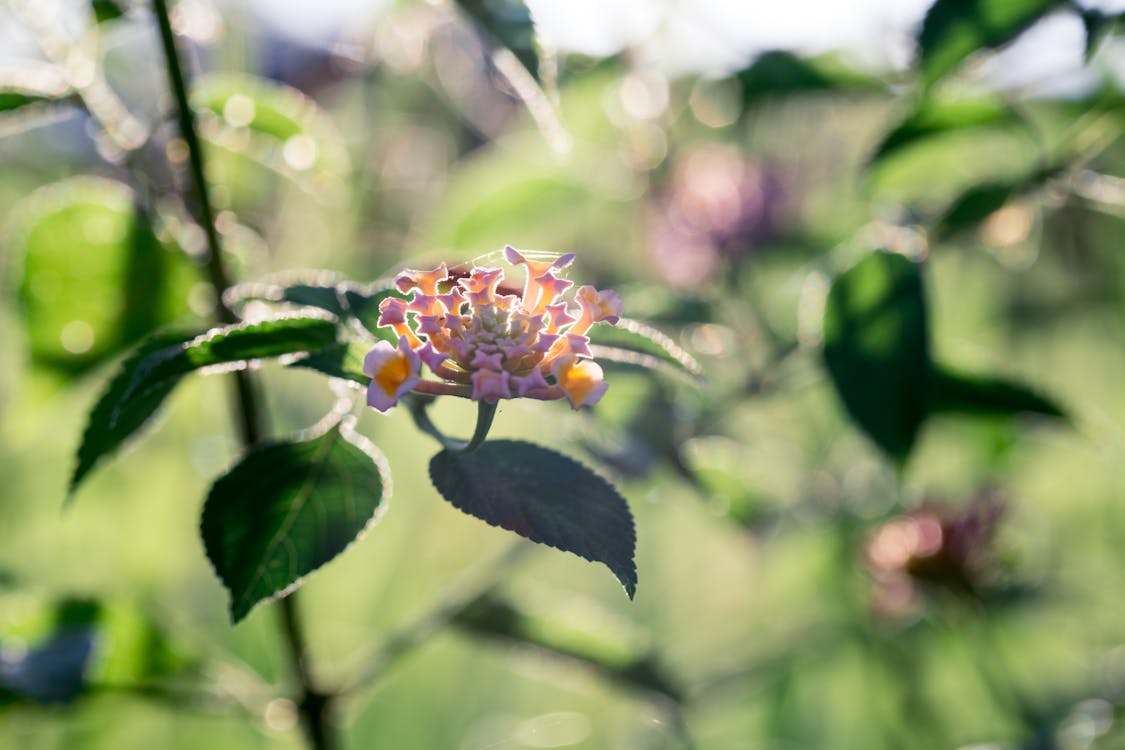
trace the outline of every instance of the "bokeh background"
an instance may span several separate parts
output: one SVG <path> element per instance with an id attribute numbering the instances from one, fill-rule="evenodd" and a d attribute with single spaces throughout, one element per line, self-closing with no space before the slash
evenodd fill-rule
<path id="1" fill-rule="evenodd" d="M 704 381 L 624 366 L 608 368 L 609 394 L 589 414 L 537 402 L 504 402 L 493 434 L 538 441 L 581 459 L 618 483 L 637 517 L 639 589 L 632 603 L 604 570 L 553 550 L 532 548 L 449 507 L 429 485 L 425 466 L 435 447 L 400 413 L 359 422 L 392 464 L 395 492 L 380 525 L 304 585 L 301 602 L 317 672 L 351 687 L 339 717 L 347 748 L 1125 748 L 1125 481 L 1125 148 L 1125 46 L 1119 34 L 1121 3 L 882 0 L 758 2 L 624 0 L 410 2 L 181 0 L 173 24 L 187 42 L 221 236 L 240 280 L 311 268 L 366 282 L 404 267 L 475 258 L 504 246 L 578 253 L 572 278 L 619 290 L 628 316 L 654 324 L 700 364 Z M 301 748 L 275 607 L 262 606 L 235 628 L 198 536 L 199 508 L 211 481 L 238 456 L 224 379 L 196 378 L 179 389 L 146 437 L 93 476 L 64 510 L 68 478 L 88 411 L 128 346 L 162 325 L 208 320 L 215 302 L 197 264 L 205 239 L 182 202 L 186 150 L 176 134 L 154 19 L 143 3 L 4 0 L 0 8 L 0 416 L 0 748 Z M 997 408 L 928 417 L 906 461 L 890 460 L 845 411 L 821 356 L 823 307 L 834 278 L 879 247 L 921 263 L 934 360 L 1021 385 L 1061 408 L 1067 420 Z M 313 372 L 263 367 L 272 432 L 285 435 L 315 423 L 334 400 Z M 469 405 L 439 403 L 441 424 L 471 426 Z"/>

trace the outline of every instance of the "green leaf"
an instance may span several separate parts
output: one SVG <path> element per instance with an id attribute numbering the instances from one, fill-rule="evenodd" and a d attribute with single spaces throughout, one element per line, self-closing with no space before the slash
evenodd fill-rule
<path id="1" fill-rule="evenodd" d="M 1045 169 L 1030 175 L 1011 180 L 990 182 L 971 187 L 956 198 L 936 225 L 933 232 L 934 239 L 943 240 L 965 230 L 975 228 L 979 223 L 1004 206 L 1014 197 L 1018 197 L 1034 190 L 1059 173 L 1060 169 Z"/>
<path id="2" fill-rule="evenodd" d="M 1112 34 L 1116 34 L 1125 20 L 1125 12 L 1107 14 L 1093 8 L 1086 8 L 1081 10 L 1081 16 L 1086 34 L 1085 51 L 1084 56 L 1087 63 L 1092 59 L 1103 39 Z"/>
<path id="3" fill-rule="evenodd" d="M 148 216 L 137 207 L 132 190 L 122 184 L 107 180 L 84 177 L 60 182 L 35 192 L 13 210 L 20 217 L 14 232 L 14 252 L 23 259 L 19 290 L 33 361 L 63 372 L 80 372 L 106 359 L 159 327 L 188 316 L 187 296 L 199 273 L 184 254 L 176 248 L 167 248 L 157 239 Z"/>
<path id="4" fill-rule="evenodd" d="M 824 361 L 832 382 L 849 415 L 885 453 L 901 463 L 907 458 L 926 413 L 926 394 L 931 365 L 929 353 L 926 299 L 918 265 L 903 256 L 880 251 L 869 255 L 836 279 L 827 297 L 824 324 Z"/>
<path id="5" fill-rule="evenodd" d="M 125 15 L 126 9 L 123 4 L 114 0 L 91 0 L 91 7 L 96 23 L 100 24 L 109 21 L 115 20 Z"/>
<path id="6" fill-rule="evenodd" d="M 521 0 L 456 0 L 456 5 L 496 44 L 502 45 L 513 53 L 524 67 L 535 77 L 539 77 L 539 56 L 537 48 L 535 29 L 527 6 Z"/>
<path id="7" fill-rule="evenodd" d="M 671 338 L 655 328 L 635 320 L 623 318 L 614 325 L 594 325 L 588 333 L 597 357 L 651 367 L 664 365 L 679 373 L 698 378 L 702 377 L 702 369 L 698 362 L 684 349 L 676 344 Z"/>
<path id="8" fill-rule="evenodd" d="M 936 367 L 931 376 L 928 397 L 928 410 L 932 413 L 954 413 L 985 416 L 1009 416 L 1025 413 L 1067 419 L 1066 413 L 1054 402 L 1024 385 L 996 377 L 973 375 Z"/>
<path id="9" fill-rule="evenodd" d="M 845 89 L 856 90 L 885 91 L 887 86 L 876 78 L 867 76 L 847 68 L 830 58 L 803 58 L 786 51 L 769 51 L 758 56 L 751 65 L 736 75 L 741 88 L 744 108 L 749 107 L 769 98 L 781 95 L 823 92 Z"/>
<path id="10" fill-rule="evenodd" d="M 77 462 L 70 481 L 69 490 L 71 495 L 99 461 L 115 453 L 128 439 L 145 425 L 178 383 L 179 377 L 166 378 L 140 392 L 136 391 L 134 384 L 145 369 L 151 368 L 150 359 L 177 348 L 194 338 L 194 334 L 161 334 L 145 342 L 122 364 L 91 412 L 77 455 Z"/>
<path id="11" fill-rule="evenodd" d="M 380 517 L 389 489 L 389 469 L 377 448 L 352 430 L 351 424 L 343 424 L 319 436 L 300 442 L 279 442 L 256 447 L 213 485 L 204 506 L 200 528 L 207 555 L 229 593 L 232 622 L 239 622 L 262 600 L 285 596 L 301 584 L 302 578 L 339 555 Z"/>
<path id="12" fill-rule="evenodd" d="M 942 101 L 926 100 L 889 131 L 875 149 L 867 164 L 868 169 L 875 167 L 906 147 L 916 145 L 928 139 L 963 130 L 986 127 L 1003 127 L 1022 125 L 1022 120 L 1005 103 L 992 99 Z"/>
<path id="13" fill-rule="evenodd" d="M 73 92 L 66 80 L 58 71 L 48 64 L 25 61 L 21 66 L 0 71 L 0 114 L 7 113 L 36 103 L 56 101 L 72 96 Z"/>
<path id="14" fill-rule="evenodd" d="M 336 322 L 330 318 L 303 313 L 282 314 L 268 318 L 216 328 L 186 344 L 176 359 L 158 369 L 167 373 L 169 369 L 187 371 L 209 366 L 318 350 L 336 342 Z"/>
<path id="15" fill-rule="evenodd" d="M 953 70 L 967 57 L 978 49 L 993 49 L 1012 41 L 1027 28 L 1047 13 L 1066 4 L 1063 0 L 936 0 L 927 13 L 917 38 L 919 49 L 918 64 L 923 85 L 928 87 Z"/>
<path id="16" fill-rule="evenodd" d="M 363 360 L 372 347 L 371 343 L 361 342 L 350 342 L 332 345 L 318 352 L 312 353 L 292 363 L 292 366 L 308 368 L 329 376 L 352 381 L 364 386 L 370 384 L 371 378 L 363 372 Z"/>
<path id="17" fill-rule="evenodd" d="M 71 494 L 100 459 L 111 454 L 146 423 L 185 375 L 200 368 L 321 349 L 335 342 L 336 322 L 325 318 L 296 315 L 281 315 L 270 319 L 221 327 L 196 336 L 161 335 L 146 343 L 124 363 L 94 408 L 78 451 L 78 460 L 70 485 Z"/>
<path id="18" fill-rule="evenodd" d="M 377 338 L 397 344 L 397 338 L 391 329 L 378 326 L 379 304 L 387 297 L 408 298 L 388 281 L 379 281 L 363 286 L 339 278 L 333 271 L 308 271 L 278 275 L 261 282 L 242 284 L 230 288 L 224 296 L 228 304 L 236 308 L 250 300 L 313 307 L 326 311 L 339 318 L 358 324 L 361 330 Z"/>
<path id="19" fill-rule="evenodd" d="M 636 539 L 632 515 L 626 502 L 607 481 L 583 465 L 557 452 L 523 441 L 497 440 L 485 442 L 479 449 L 469 453 L 439 452 L 430 461 L 430 479 L 444 498 L 463 512 L 532 540 L 606 565 L 622 584 L 631 599 L 635 593 L 637 579 L 634 555 Z"/>
<path id="20" fill-rule="evenodd" d="M 630 688 L 656 692 L 675 700 L 683 698 L 683 690 L 666 672 L 644 637 L 623 627 L 605 613 L 585 607 L 555 607 L 560 611 L 543 613 L 540 608 L 522 607 L 516 602 L 492 593 L 478 598 L 456 614 L 452 622 L 460 629 L 475 636 L 529 647 L 592 667 L 605 676 Z"/>
<path id="21" fill-rule="evenodd" d="M 192 93 L 193 105 L 201 110 L 201 135 L 209 141 L 232 152 L 241 154 L 291 179 L 314 195 L 331 195 L 340 188 L 342 178 L 351 168 L 343 137 L 329 115 L 315 102 L 296 89 L 264 79 L 246 75 L 223 73 L 202 77 L 194 84 Z"/>

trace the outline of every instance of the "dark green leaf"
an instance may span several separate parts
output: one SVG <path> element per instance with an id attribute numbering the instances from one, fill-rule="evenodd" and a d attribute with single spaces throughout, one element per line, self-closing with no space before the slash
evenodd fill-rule
<path id="1" fill-rule="evenodd" d="M 956 68 L 963 60 L 978 49 L 993 49 L 1013 40 L 1028 27 L 1051 10 L 1065 5 L 1064 0 L 936 0 L 927 13 L 918 36 L 919 54 L 918 64 L 923 85 L 927 87 Z"/>
<path id="2" fill-rule="evenodd" d="M 604 675 L 631 688 L 657 692 L 675 700 L 682 698 L 682 689 L 668 676 L 656 657 L 644 643 L 645 639 L 620 627 L 614 628 L 612 619 L 605 617 L 591 617 L 585 622 L 574 616 L 574 611 L 561 608 L 560 616 L 546 616 L 538 610 L 520 607 L 514 602 L 494 594 L 487 594 L 474 601 L 455 615 L 454 624 L 462 630 L 479 637 L 501 640 L 574 660 L 594 668 Z"/>
<path id="3" fill-rule="evenodd" d="M 750 66 L 736 75 L 741 88 L 744 108 L 775 96 L 793 94 L 823 92 L 843 89 L 879 91 L 887 88 L 877 79 L 848 69 L 829 58 L 806 59 L 785 51 L 769 51 L 758 56 Z"/>
<path id="4" fill-rule="evenodd" d="M 398 343 L 392 330 L 378 325 L 380 303 L 389 296 L 406 300 L 407 295 L 400 292 L 387 282 L 377 282 L 364 286 L 337 279 L 336 274 L 326 271 L 312 271 L 273 277 L 265 282 L 243 284 L 230 288 L 225 296 L 229 304 L 236 307 L 250 300 L 255 300 L 313 307 L 324 310 L 339 318 L 356 322 L 366 333 L 393 343 Z"/>
<path id="5" fill-rule="evenodd" d="M 956 413 L 989 416 L 1008 416 L 1024 413 L 1035 414 L 1066 419 L 1066 414 L 1059 406 L 1046 397 L 1018 383 L 995 377 L 971 375 L 936 367 L 931 376 L 927 407 L 931 413 Z"/>
<path id="6" fill-rule="evenodd" d="M 297 360 L 293 365 L 315 370 L 329 376 L 352 381 L 364 386 L 368 385 L 372 379 L 363 372 L 363 360 L 372 347 L 370 343 L 358 342 L 336 344 Z"/>
<path id="7" fill-rule="evenodd" d="M 54 97 L 49 97 L 44 95 L 12 91 L 0 91 L 0 112 L 6 112 L 20 108 L 38 102 L 49 101 Z"/>
<path id="8" fill-rule="evenodd" d="M 868 168 L 873 167 L 906 147 L 914 145 L 928 139 L 965 129 L 999 126 L 1004 127 L 1019 125 L 1023 122 L 1009 107 L 1000 101 L 988 99 L 944 101 L 927 100 L 887 133 L 874 151 L 868 162 Z"/>
<path id="9" fill-rule="evenodd" d="M 214 365 L 319 350 L 336 342 L 336 322 L 328 317 L 294 313 L 284 314 L 251 322 L 215 328 L 184 346 L 179 360 L 169 365 L 173 368 L 184 367 L 191 370 Z M 166 366 L 161 371 L 168 371 Z"/>
<path id="10" fill-rule="evenodd" d="M 406 295 L 392 287 L 377 283 L 368 289 L 356 288 L 345 288 L 342 293 L 344 298 L 347 314 L 359 324 L 364 330 L 377 338 L 385 340 L 393 344 L 397 344 L 397 337 L 393 330 L 387 327 L 380 327 L 378 323 L 380 303 L 385 299 L 392 297 L 406 299 Z"/>
<path id="11" fill-rule="evenodd" d="M 1005 205 L 1013 198 L 1027 193 L 1042 185 L 1049 179 L 1059 173 L 1058 169 L 1040 170 L 1033 175 L 1011 180 L 992 182 L 974 186 L 965 191 L 954 201 L 935 227 L 933 234 L 936 240 L 944 240 L 962 231 L 974 228 L 982 221 Z"/>
<path id="12" fill-rule="evenodd" d="M 336 322 L 325 318 L 300 315 L 281 315 L 274 318 L 217 328 L 199 336 L 189 337 L 179 335 L 159 336 L 143 345 L 136 354 L 126 361 L 93 410 L 78 452 L 78 462 L 69 487 L 72 492 L 100 459 L 116 451 L 128 438 L 145 424 L 185 375 L 200 368 L 249 360 L 319 350 L 335 342 Z"/>
<path id="13" fill-rule="evenodd" d="M 336 557 L 378 520 L 388 488 L 389 472 L 383 458 L 369 441 L 353 432 L 350 425 L 343 425 L 304 442 L 280 442 L 256 447 L 213 485 L 204 506 L 201 531 L 207 555 L 231 596 L 230 611 L 233 622 L 239 622 L 259 601 L 283 596 L 301 584 L 302 578 Z"/>
<path id="14" fill-rule="evenodd" d="M 126 10 L 123 4 L 114 0 L 91 0 L 91 7 L 96 23 L 102 23 L 114 20 L 123 16 Z"/>
<path id="15" fill-rule="evenodd" d="M 5 113 L 38 103 L 56 101 L 73 96 L 73 92 L 67 84 L 65 77 L 47 64 L 26 62 L 23 65 L 0 71 L 0 113 Z"/>
<path id="16" fill-rule="evenodd" d="M 615 325 L 594 325 L 589 332 L 591 344 L 597 348 L 596 356 L 619 361 L 653 365 L 660 364 L 671 366 L 675 371 L 699 378 L 702 374 L 702 369 L 697 361 L 686 350 L 679 346 L 668 336 L 656 329 L 638 321 L 623 318 Z"/>
<path id="17" fill-rule="evenodd" d="M 1086 31 L 1085 54 L 1086 63 L 1090 61 L 1100 45 L 1101 41 L 1108 36 L 1117 32 L 1125 20 L 1125 12 L 1107 14 L 1095 9 L 1090 8 L 1082 10 L 1081 16 Z"/>
<path id="18" fill-rule="evenodd" d="M 92 411 L 77 454 L 77 462 L 68 488 L 72 494 L 81 482 L 102 458 L 112 455 L 135 433 L 145 425 L 179 381 L 179 377 L 169 377 L 139 392 L 133 386 L 144 370 L 150 368 L 150 358 L 175 350 L 194 338 L 194 334 L 162 334 L 144 343 L 124 362 L 100 398 Z"/>
<path id="19" fill-rule="evenodd" d="M 824 360 L 834 386 L 850 416 L 885 453 L 901 462 L 908 456 L 925 415 L 925 399 L 930 369 L 926 301 L 919 266 L 903 256 L 876 251 L 839 276 L 833 284 L 827 299 L 824 323 Z"/>
<path id="20" fill-rule="evenodd" d="M 539 59 L 534 28 L 528 7 L 520 0 L 456 0 L 456 4 L 495 45 L 500 45 L 511 51 L 525 68 L 534 76 L 539 77 Z"/>
<path id="21" fill-rule="evenodd" d="M 523 441 L 497 440 L 485 442 L 478 450 L 469 453 L 439 452 L 430 461 L 430 480 L 446 500 L 464 512 L 529 539 L 606 565 L 624 586 L 631 599 L 634 595 L 637 581 L 634 553 L 636 540 L 632 516 L 626 502 L 607 481 L 583 465 L 554 451 Z"/>
<path id="22" fill-rule="evenodd" d="M 161 245 L 146 214 L 137 208 L 133 192 L 123 184 L 94 178 L 76 178 L 38 190 L 14 210 L 19 219 L 14 250 L 23 256 L 20 296 L 25 315 L 32 357 L 36 362 L 66 372 L 79 372 L 120 351 L 154 330 L 188 315 L 187 296 L 199 273 L 181 251 Z"/>

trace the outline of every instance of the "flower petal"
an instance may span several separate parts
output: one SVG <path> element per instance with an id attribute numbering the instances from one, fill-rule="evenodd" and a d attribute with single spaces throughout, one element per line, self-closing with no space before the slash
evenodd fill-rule
<path id="1" fill-rule="evenodd" d="M 594 404 L 603 396 L 609 386 L 605 383 L 603 369 L 594 360 L 578 358 L 574 355 L 566 355 L 555 362 L 552 368 L 552 373 L 555 377 L 558 385 L 562 390 L 574 409 Z"/>
<path id="2" fill-rule="evenodd" d="M 397 348 L 385 341 L 377 342 L 364 358 L 363 372 L 372 378 L 367 394 L 367 404 L 381 412 L 385 412 L 395 405 L 401 395 L 410 391 L 418 384 L 421 362 L 419 355 L 411 348 L 406 337 L 401 336 Z"/>
<path id="3" fill-rule="evenodd" d="M 511 398 L 510 373 L 506 371 L 478 370 L 472 374 L 471 379 L 473 388 L 471 396 L 473 400 L 493 402 L 503 398 Z"/>

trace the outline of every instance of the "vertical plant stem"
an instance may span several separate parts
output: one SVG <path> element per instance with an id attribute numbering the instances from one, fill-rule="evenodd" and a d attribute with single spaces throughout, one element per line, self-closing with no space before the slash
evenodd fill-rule
<path id="1" fill-rule="evenodd" d="M 171 89 L 175 99 L 179 131 L 188 149 L 196 218 L 205 233 L 208 248 L 206 270 L 216 295 L 216 315 L 221 323 L 235 323 L 238 318 L 224 300 L 224 293 L 231 285 L 231 279 L 225 266 L 220 239 L 215 224 L 215 216 L 205 176 L 204 160 L 188 95 L 188 88 L 170 20 L 166 0 L 152 0 L 152 7 L 157 20 Z M 297 703 L 305 733 L 311 747 L 317 750 L 332 750 L 337 747 L 331 728 L 329 717 L 333 695 L 317 689 L 309 668 L 308 651 L 296 608 L 296 596 L 294 592 L 279 602 L 284 637 L 300 691 Z M 236 371 L 234 375 L 234 403 L 243 449 L 250 449 L 262 438 L 262 414 L 258 406 L 257 387 L 248 371 Z"/>

